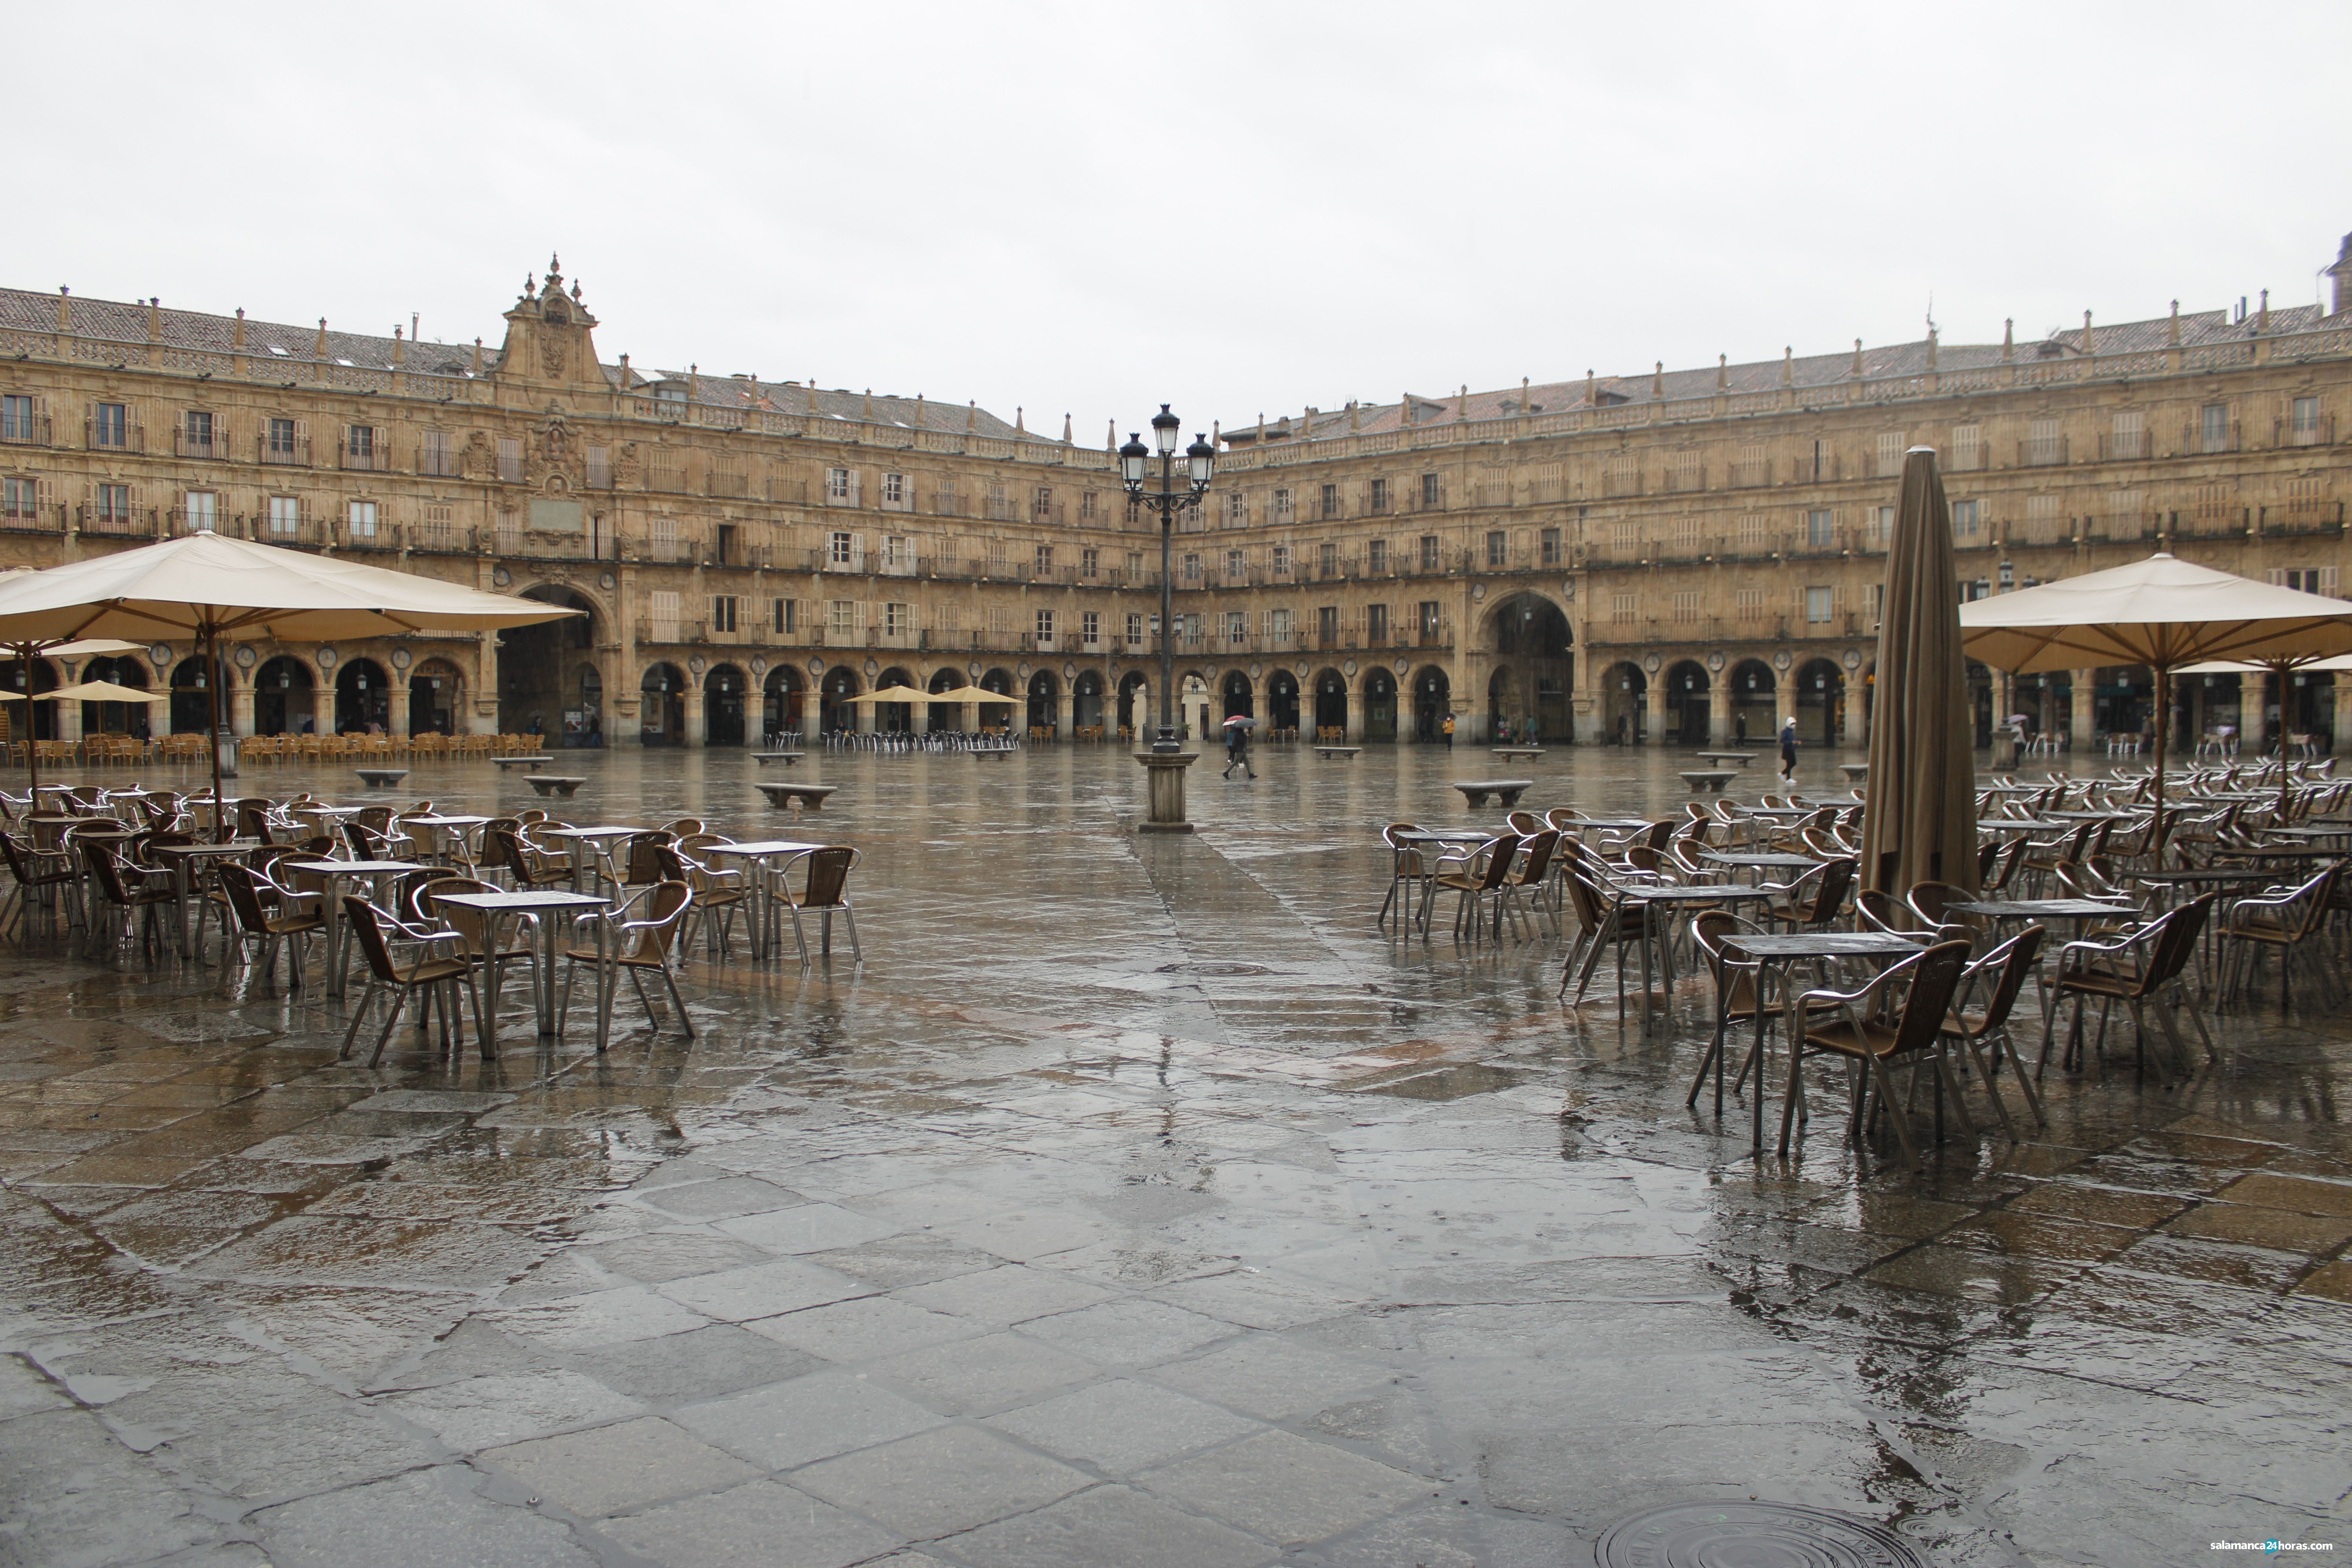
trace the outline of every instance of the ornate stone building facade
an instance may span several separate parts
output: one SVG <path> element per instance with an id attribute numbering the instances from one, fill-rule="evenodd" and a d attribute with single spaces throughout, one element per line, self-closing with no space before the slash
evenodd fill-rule
<path id="1" fill-rule="evenodd" d="M 427 344 L 128 304 L 0 289 L 0 564 L 40 566 L 205 527 L 552 600 L 587 612 L 573 621 L 500 636 L 243 648 L 224 674 L 240 732 L 382 723 L 394 731 L 544 729 L 619 743 L 740 744 L 788 728 L 975 724 L 1004 713 L 849 705 L 880 685 L 1002 689 L 1021 721 L 1067 735 L 1150 721 L 1157 658 L 1158 538 L 1123 501 L 1108 449 L 1039 437 L 968 405 L 603 362 L 581 291 L 552 265 L 507 311 L 501 346 Z M 1868 720 L 1875 593 L 1904 451 L 1924 443 L 1942 453 L 1967 594 L 2079 574 L 2159 550 L 2334 593 L 2344 552 L 2343 412 L 2352 391 L 2352 247 L 2334 268 L 2335 309 L 2216 310 L 1963 347 L 1927 341 L 1838 354 L 1352 405 L 1224 431 L 1217 484 L 1177 539 L 1175 637 L 1189 718 L 1232 710 L 1370 740 L 1430 738 L 1451 711 L 1463 734 L 1685 745 L 1765 735 L 1790 712 L 1812 742 L 1859 742 Z M 2150 721 L 2145 671 L 1978 680 L 1979 725 L 2015 710 L 2080 744 Z M 2335 731 L 2333 678 L 2297 679 L 2284 694 L 2224 676 L 2184 682 L 2175 723 Z M 100 673 L 173 690 L 173 727 L 199 728 L 205 704 L 190 648 L 163 645 Z M 95 708 L 39 721 L 121 723 Z M 77 672 L 10 672 L 40 689 Z"/>

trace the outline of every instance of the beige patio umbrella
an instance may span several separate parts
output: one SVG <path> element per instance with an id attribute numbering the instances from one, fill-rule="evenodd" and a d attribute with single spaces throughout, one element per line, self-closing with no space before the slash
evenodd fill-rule
<path id="1" fill-rule="evenodd" d="M 1997 668 L 2026 673 L 2119 665 L 2146 665 L 2154 677 L 2157 712 L 2155 797 L 2158 839 L 2163 830 L 2164 764 L 2169 721 L 2170 675 L 2192 664 L 2223 658 L 2252 662 L 2326 658 L 2352 652 L 2352 603 L 2243 578 L 2159 552 L 2141 562 L 1961 605 L 1963 643 L 1970 656 Z"/>
<path id="2" fill-rule="evenodd" d="M 431 631 L 483 631 L 539 623 L 581 613 L 347 561 L 205 532 L 0 580 L 0 644 L 28 645 L 99 637 L 191 637 L 201 647 L 206 671 L 216 670 L 221 643 L 253 640 L 310 641 Z M 207 679 L 215 800 L 222 796 L 219 680 Z"/>
<path id="3" fill-rule="evenodd" d="M 901 684 L 877 689 L 848 700 L 854 705 L 878 705 L 887 703 L 906 703 L 913 705 L 926 705 L 942 699 Z"/>
<path id="4" fill-rule="evenodd" d="M 2339 672 L 2352 670 L 2352 655 L 2326 658 L 2300 658 L 2272 660 L 2211 661 L 2185 666 L 2175 672 L 2181 675 L 2273 673 L 2279 678 L 2282 699 L 2282 721 L 2279 750 L 2281 767 L 2280 792 L 2280 812 L 2284 816 L 2289 801 L 2291 781 L 2287 765 L 2284 704 L 2286 677 L 2289 673 L 2310 672 Z"/>
<path id="5" fill-rule="evenodd" d="M 929 700 L 935 703 L 947 704 L 990 703 L 1010 705 L 1025 701 L 1025 697 L 997 692 L 973 685 L 967 685 L 929 695 Z"/>
<path id="6" fill-rule="evenodd" d="M 133 702 L 152 704 L 168 700 L 169 692 L 123 686 L 113 682 L 95 681 L 74 684 L 38 693 L 13 692 L 0 693 L 0 700 L 26 700 Z"/>
<path id="7" fill-rule="evenodd" d="M 1972 744 L 1948 508 L 1933 449 L 1915 447 L 1906 457 L 1894 531 L 1890 539 L 1882 605 L 1862 844 L 1862 870 L 1867 885 L 1898 895 L 1922 880 L 1944 881 L 1974 892 L 1978 888 Z"/>

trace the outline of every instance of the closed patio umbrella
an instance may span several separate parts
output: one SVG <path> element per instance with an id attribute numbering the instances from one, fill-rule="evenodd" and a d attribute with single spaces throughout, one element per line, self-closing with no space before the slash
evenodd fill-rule
<path id="1" fill-rule="evenodd" d="M 1898 895 L 1922 880 L 1943 881 L 1974 891 L 1978 886 L 1972 746 L 1948 507 L 1933 449 L 1916 447 L 1906 457 L 1883 593 L 1862 845 L 1862 870 L 1868 885 Z"/>
<path id="2" fill-rule="evenodd" d="M 2138 563 L 1976 601 L 1959 606 L 1963 642 L 1969 655 L 1990 665 L 2023 674 L 2114 665 L 2146 665 L 2154 678 L 2157 715 L 2155 759 L 2158 843 L 2163 831 L 2164 763 L 2169 721 L 2170 675 L 2192 664 L 2213 660 L 2300 661 L 2352 653 L 2352 602 L 2254 581 L 2158 553 Z"/>
<path id="3" fill-rule="evenodd" d="M 565 617 L 580 612 L 338 559 L 205 532 L 0 580 L 0 644 L 25 645 L 96 637 L 190 637 L 202 647 L 206 671 L 215 670 L 220 643 L 250 640 L 303 641 L 396 635 L 418 631 L 486 631 Z M 219 680 L 208 679 L 215 800 L 221 795 Z"/>

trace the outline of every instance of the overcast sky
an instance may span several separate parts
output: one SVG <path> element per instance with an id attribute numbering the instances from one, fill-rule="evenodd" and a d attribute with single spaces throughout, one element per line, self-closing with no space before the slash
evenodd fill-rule
<path id="1" fill-rule="evenodd" d="M 0 282 L 382 331 L 419 313 L 426 338 L 499 340 L 499 314 L 553 249 L 584 287 L 605 358 L 964 400 L 1093 442 L 1171 400 L 1190 423 L 1551 379 L 1834 350 L 1923 337 L 1930 297 L 1946 342 L 1996 341 L 2008 316 L 2020 332 L 2223 306 L 2269 287 L 2277 303 L 2310 302 L 2352 215 L 2339 128 L 2352 12 L 2346 5 L 469 5 L 36 7 L 9 7 L 13 136 Z"/>

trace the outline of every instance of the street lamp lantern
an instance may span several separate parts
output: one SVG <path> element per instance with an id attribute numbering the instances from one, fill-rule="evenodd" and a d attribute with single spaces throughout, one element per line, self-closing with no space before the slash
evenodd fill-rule
<path id="1" fill-rule="evenodd" d="M 1186 450 L 1191 485 L 1195 494 L 1204 491 L 1211 482 L 1215 455 L 1213 447 L 1196 431 L 1195 440 Z"/>
<path id="2" fill-rule="evenodd" d="M 1153 768 L 1152 809 L 1147 828 L 1160 831 L 1186 831 L 1181 795 L 1183 764 L 1192 760 L 1181 752 L 1175 714 L 1172 590 L 1172 536 L 1176 517 L 1188 508 L 1199 508 L 1213 476 L 1215 447 L 1200 434 L 1181 454 L 1184 478 L 1181 485 L 1176 475 L 1181 421 L 1165 403 L 1150 422 L 1154 436 L 1149 449 L 1136 433 L 1118 451 L 1122 486 L 1132 500 L 1159 513 L 1161 531 L 1160 612 L 1155 630 L 1160 643 L 1160 724 L 1146 762 Z M 1159 458 L 1160 481 L 1156 489 L 1147 489 L 1150 458 Z"/>
<path id="3" fill-rule="evenodd" d="M 1168 405 L 1162 404 L 1160 413 L 1151 418 L 1150 425 L 1154 431 L 1154 447 L 1161 457 L 1170 457 L 1175 452 L 1181 422 L 1180 417 L 1172 415 Z"/>
<path id="4" fill-rule="evenodd" d="M 1150 450 L 1140 440 L 1139 434 L 1131 433 L 1129 441 L 1118 449 L 1122 485 L 1131 494 L 1140 494 L 1145 477 Z"/>

